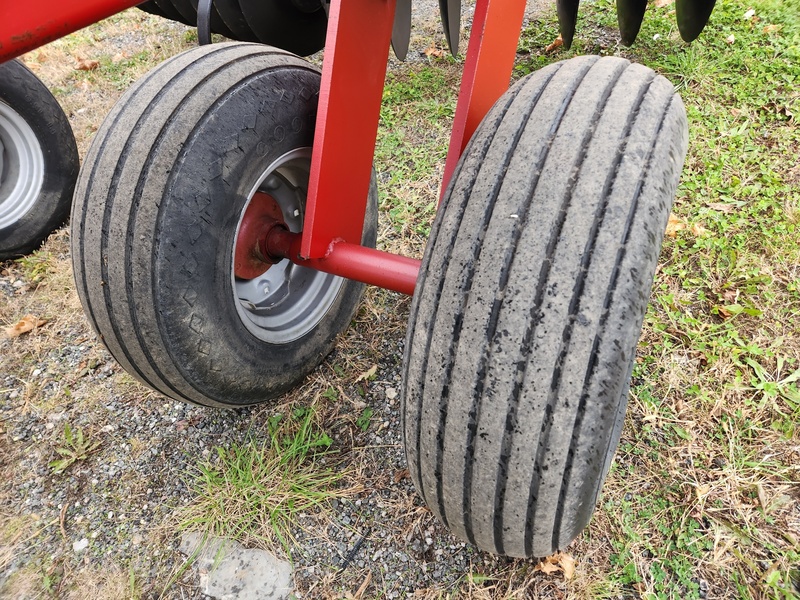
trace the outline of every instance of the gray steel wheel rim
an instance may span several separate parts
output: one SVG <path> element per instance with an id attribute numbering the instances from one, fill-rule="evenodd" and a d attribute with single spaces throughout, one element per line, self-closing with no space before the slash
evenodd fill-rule
<path id="1" fill-rule="evenodd" d="M 16 223 L 32 209 L 39 197 L 43 182 L 45 168 L 43 150 L 33 130 L 21 115 L 10 106 L 0 101 L 0 229 L 4 229 Z"/>
<path id="2" fill-rule="evenodd" d="M 232 257 L 231 268 L 231 280 L 237 312 L 243 324 L 257 338 L 267 343 L 284 344 L 292 342 L 311 332 L 330 310 L 344 284 L 344 279 L 329 274 L 299 266 L 285 259 L 269 268 L 263 275 L 251 280 L 242 280 L 235 277 Z M 286 153 L 268 166 L 251 190 L 237 222 L 235 241 L 238 237 L 243 216 L 254 194 L 258 191 L 269 193 L 277 202 L 291 231 L 298 232 L 302 230 L 311 160 L 311 148 L 299 148 Z"/>

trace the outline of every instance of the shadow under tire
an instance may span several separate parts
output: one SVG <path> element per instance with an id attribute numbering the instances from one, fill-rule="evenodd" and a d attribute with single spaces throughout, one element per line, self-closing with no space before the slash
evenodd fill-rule
<path id="1" fill-rule="evenodd" d="M 284 295 L 243 299 L 251 282 L 234 277 L 234 250 L 239 227 L 253 198 L 271 193 L 289 228 L 301 229 L 320 82 L 319 70 L 305 61 L 280 50 L 255 44 L 221 43 L 188 50 L 167 61 L 136 83 L 117 103 L 97 133 L 81 171 L 72 214 L 72 256 L 78 292 L 88 318 L 113 356 L 130 374 L 169 397 L 206 406 L 237 407 L 270 400 L 295 386 L 332 351 L 337 335 L 348 327 L 360 301 L 364 285 L 282 262 L 269 268 Z M 373 179 L 362 243 L 374 247 L 377 225 L 377 196 Z M 297 275 L 307 287 L 297 292 L 286 282 Z"/>
<path id="2" fill-rule="evenodd" d="M 0 260 L 18 257 L 35 250 L 48 235 L 67 220 L 79 169 L 79 159 L 76 143 L 68 119 L 56 100 L 44 84 L 19 61 L 13 60 L 0 65 Z"/>
<path id="3" fill-rule="evenodd" d="M 619 58 L 581 57 L 554 64 L 521 80 L 498 101 L 475 133 L 459 163 L 434 224 L 413 299 L 405 351 L 402 414 L 407 459 L 414 484 L 430 508 L 455 534 L 484 550 L 513 557 L 546 556 L 570 543 L 589 522 L 620 436 L 635 352 L 665 229 L 687 146 L 688 133 L 684 107 L 670 82 L 648 69 Z"/>

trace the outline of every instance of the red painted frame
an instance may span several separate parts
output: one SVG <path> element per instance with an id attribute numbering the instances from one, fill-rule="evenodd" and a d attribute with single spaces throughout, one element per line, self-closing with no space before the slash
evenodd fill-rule
<path id="1" fill-rule="evenodd" d="M 304 228 L 302 236 L 285 236 L 277 253 L 305 266 L 412 295 L 420 261 L 360 246 L 384 83 L 396 0 L 332 0 L 331 4 Z M 524 12 L 525 0 L 477 0 L 470 39 L 442 186 L 444 190 L 467 143 L 485 114 L 508 87 Z M 31 3 L 3 2 L 0 11 L 0 62 L 9 59 L 136 4 L 142 0 L 35 0 Z"/>

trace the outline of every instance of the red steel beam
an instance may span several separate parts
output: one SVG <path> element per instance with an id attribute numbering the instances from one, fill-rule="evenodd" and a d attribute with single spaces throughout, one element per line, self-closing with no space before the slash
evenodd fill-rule
<path id="1" fill-rule="evenodd" d="M 45 44 L 142 2 L 144 0 L 36 0 L 29 2 L 14 0 L 0 0 L 0 62 L 6 61 Z"/>
<path id="2" fill-rule="evenodd" d="M 523 20 L 526 0 L 478 0 L 475 9 L 472 28 L 445 168 L 441 192 L 444 193 L 460 157 L 480 122 L 497 100 L 509 87 L 515 57 Z"/>
<path id="3" fill-rule="evenodd" d="M 322 258 L 303 260 L 298 258 L 294 262 L 300 265 L 397 292 L 411 296 L 414 292 L 421 261 L 346 242 L 340 242 L 332 245 L 327 256 Z"/>
<path id="4" fill-rule="evenodd" d="M 333 239 L 358 244 L 361 239 L 373 159 L 396 0 L 333 0 L 330 9 L 321 86 L 304 227 L 302 256 L 316 259 L 325 255 Z"/>
<path id="5" fill-rule="evenodd" d="M 301 255 L 300 246 L 306 234 L 289 232 L 285 227 L 264 227 L 264 236 L 258 242 L 262 255 L 271 259 L 289 259 L 299 265 L 409 295 L 413 295 L 421 263 L 419 260 L 393 254 L 347 242 L 336 242 L 331 244 L 322 258 L 304 259 Z"/>

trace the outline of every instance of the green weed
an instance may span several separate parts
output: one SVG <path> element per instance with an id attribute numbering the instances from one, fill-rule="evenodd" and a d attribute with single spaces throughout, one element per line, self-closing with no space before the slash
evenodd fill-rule
<path id="1" fill-rule="evenodd" d="M 78 427 L 74 429 L 66 422 L 64 429 L 63 440 L 59 446 L 55 448 L 55 452 L 62 457 L 49 463 L 50 467 L 55 474 L 60 474 L 77 461 L 86 459 L 91 454 L 99 448 L 101 441 L 91 441 L 85 437 L 82 429 Z"/>
<path id="2" fill-rule="evenodd" d="M 363 431 L 367 431 L 370 425 L 373 414 L 373 409 L 367 406 L 356 421 L 356 425 Z"/>

